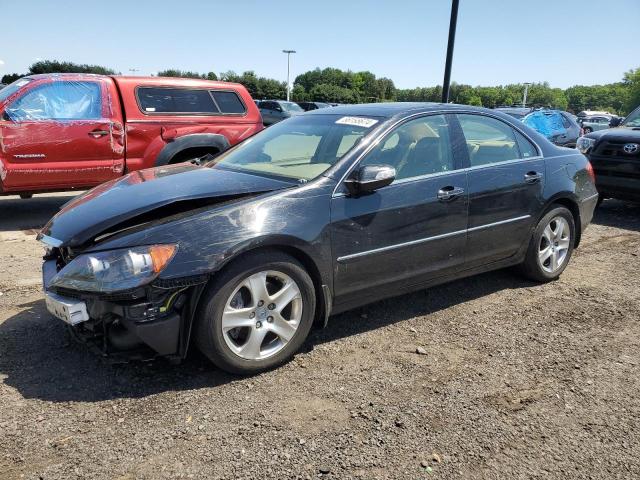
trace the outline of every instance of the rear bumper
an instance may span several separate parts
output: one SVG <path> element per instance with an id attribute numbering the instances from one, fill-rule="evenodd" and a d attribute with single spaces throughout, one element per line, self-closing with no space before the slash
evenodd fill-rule
<path id="1" fill-rule="evenodd" d="M 580 216 L 581 232 L 582 234 L 591 222 L 593 218 L 594 212 L 598 202 L 599 194 L 595 194 L 581 200 L 580 205 L 579 204 Z"/>

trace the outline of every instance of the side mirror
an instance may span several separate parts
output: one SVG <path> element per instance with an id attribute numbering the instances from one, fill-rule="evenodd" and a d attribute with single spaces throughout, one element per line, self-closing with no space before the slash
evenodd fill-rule
<path id="1" fill-rule="evenodd" d="M 374 191 L 390 184 L 395 180 L 396 174 L 396 169 L 388 165 L 366 165 L 360 167 L 351 174 L 350 178 L 344 181 L 350 195 L 355 196 L 370 193 Z"/>
<path id="2" fill-rule="evenodd" d="M 621 123 L 623 119 L 620 117 L 612 117 L 609 123 L 609 127 L 611 128 L 618 127 Z"/>

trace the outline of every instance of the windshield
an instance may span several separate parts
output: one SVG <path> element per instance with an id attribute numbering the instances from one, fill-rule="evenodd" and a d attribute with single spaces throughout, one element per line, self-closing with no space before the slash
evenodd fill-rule
<path id="1" fill-rule="evenodd" d="M 638 107 L 628 115 L 624 121 L 622 125 L 626 127 L 640 127 L 640 107 Z"/>
<path id="2" fill-rule="evenodd" d="M 283 109 L 290 112 L 304 112 L 304 111 L 298 104 L 291 102 L 279 102 Z"/>
<path id="3" fill-rule="evenodd" d="M 26 78 L 21 78 L 8 85 L 0 90 L 0 103 L 6 99 L 28 83 L 33 80 Z"/>
<path id="4" fill-rule="evenodd" d="M 217 168 L 225 168 L 272 176 L 282 177 L 302 182 L 316 178 L 332 166 L 362 139 L 382 119 L 374 117 L 356 117 L 336 115 L 304 115 L 295 117 L 272 126 L 224 153 L 208 165 Z"/>

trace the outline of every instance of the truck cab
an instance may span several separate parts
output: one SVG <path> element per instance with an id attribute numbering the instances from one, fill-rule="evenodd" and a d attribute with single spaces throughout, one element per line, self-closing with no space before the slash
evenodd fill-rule
<path id="1" fill-rule="evenodd" d="M 88 188 L 123 175 L 131 171 L 190 160 L 210 153 L 214 155 L 252 135 L 263 128 L 260 114 L 246 89 L 239 84 L 193 79 L 109 76 L 86 74 L 47 74 L 24 77 L 0 90 L 0 195 L 17 194 L 27 198 L 34 193 Z"/>

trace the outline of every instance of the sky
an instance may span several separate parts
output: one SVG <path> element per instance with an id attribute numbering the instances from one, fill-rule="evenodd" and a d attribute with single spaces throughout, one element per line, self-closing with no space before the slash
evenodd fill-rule
<path id="1" fill-rule="evenodd" d="M 293 49 L 298 52 L 291 57 L 291 77 L 311 69 L 330 67 L 356 71 L 369 70 L 379 77 L 390 77 L 399 89 L 441 84 L 444 70 L 451 0 L 323 0 L 319 1 L 259 0 L 210 1 L 182 0 L 112 0 L 102 3 L 73 0 L 0 0 L 3 40 L 0 44 L 0 75 L 26 72 L 30 64 L 40 59 L 53 59 L 103 65 L 125 74 L 148 75 L 167 68 L 207 72 L 254 70 L 260 76 L 286 80 L 286 57 L 282 49 Z M 554 87 L 566 88 L 577 84 L 590 85 L 620 81 L 624 72 L 640 66 L 640 46 L 635 38 L 640 24 L 640 0 L 461 0 L 452 70 L 452 81 L 474 85 L 497 85 L 510 83 L 547 81 Z"/>

